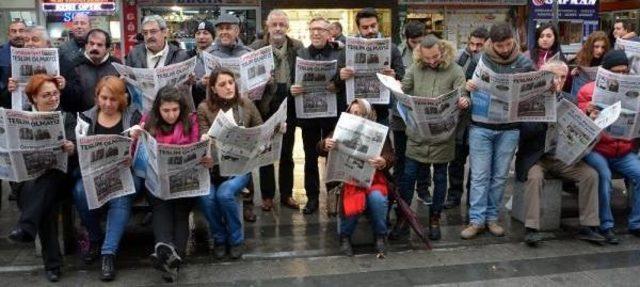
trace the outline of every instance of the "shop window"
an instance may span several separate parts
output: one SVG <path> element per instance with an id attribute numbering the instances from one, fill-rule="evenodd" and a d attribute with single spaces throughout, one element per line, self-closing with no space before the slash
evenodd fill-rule
<path id="1" fill-rule="evenodd" d="M 583 29 L 584 27 L 583 22 L 559 21 L 558 23 L 560 43 L 562 45 L 580 44 L 582 42 L 583 34 Z"/>

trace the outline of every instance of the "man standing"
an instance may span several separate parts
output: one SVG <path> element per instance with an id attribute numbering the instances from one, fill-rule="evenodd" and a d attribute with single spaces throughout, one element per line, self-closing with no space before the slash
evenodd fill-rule
<path id="1" fill-rule="evenodd" d="M 287 117 L 287 129 L 284 135 L 279 165 L 278 180 L 280 192 L 280 201 L 282 205 L 294 209 L 300 208 L 292 196 L 294 163 L 292 155 L 295 138 L 295 129 L 296 123 L 295 104 L 289 90 L 295 79 L 294 75 L 295 71 L 296 58 L 299 50 L 303 48 L 302 43 L 287 36 L 289 22 L 287 14 L 280 10 L 272 10 L 267 17 L 266 24 L 268 31 L 264 39 L 258 39 L 249 47 L 256 50 L 271 44 L 273 50 L 275 66 L 274 78 L 275 86 L 269 84 L 260 101 L 255 102 L 264 121 L 268 120 L 277 110 L 282 102 L 286 100 L 288 104 Z M 262 209 L 269 212 L 273 207 L 273 201 L 276 187 L 275 182 L 274 165 L 269 165 L 260 168 L 260 184 L 263 201 Z"/>
<path id="2" fill-rule="evenodd" d="M 78 77 L 77 83 L 79 83 L 80 97 L 71 102 L 66 103 L 67 111 L 78 112 L 86 111 L 94 106 L 95 94 L 95 86 L 99 80 L 105 76 L 112 75 L 117 76 L 118 73 L 112 63 L 122 63 L 118 59 L 110 55 L 109 50 L 111 46 L 111 37 L 108 32 L 100 29 L 93 29 L 88 32 L 83 57 L 77 60 L 74 70 Z"/>
<path id="3" fill-rule="evenodd" d="M 20 48 L 24 47 L 26 35 L 26 24 L 21 20 L 10 23 L 8 31 L 8 43 L 6 43 L 0 47 L 0 106 L 7 108 L 11 108 L 11 96 L 7 90 L 8 80 L 11 76 L 11 47 Z"/>
<path id="4" fill-rule="evenodd" d="M 302 137 L 305 155 L 305 166 L 304 170 L 305 180 L 305 189 L 308 200 L 306 205 L 303 210 L 303 214 L 310 214 L 315 212 L 319 206 L 319 189 L 320 185 L 318 165 L 318 159 L 319 155 L 316 149 L 316 144 L 334 130 L 338 117 L 331 118 L 298 119 L 298 124 L 302 130 Z M 311 36 L 311 45 L 303 49 L 299 52 L 299 57 L 306 60 L 323 61 L 327 61 L 338 60 L 341 52 L 339 46 L 334 42 L 330 42 L 329 23 L 326 19 L 320 17 L 312 19 L 309 23 L 309 29 Z M 303 87 L 296 85 L 291 87 L 291 94 L 295 96 L 300 96 L 304 91 Z M 338 94 L 338 102 L 346 102 L 345 98 L 341 98 Z M 335 90 L 335 83 L 329 88 Z M 343 111 L 339 109 L 338 112 Z"/>
<path id="5" fill-rule="evenodd" d="M 340 22 L 336 21 L 332 23 L 331 23 L 329 27 L 329 30 L 332 37 L 334 41 L 339 42 L 343 45 L 346 43 L 346 38 L 343 34 L 343 28 Z"/>
<path id="6" fill-rule="evenodd" d="M 84 13 L 78 13 L 73 16 L 72 22 L 72 26 L 71 35 L 70 39 L 59 47 L 59 51 L 62 58 L 63 56 L 67 62 L 73 62 L 80 58 L 84 57 L 84 51 L 87 32 L 91 29 L 90 17 Z"/>
<path id="7" fill-rule="evenodd" d="M 632 22 L 625 20 L 617 19 L 614 24 L 612 33 L 615 39 L 622 39 L 640 42 L 640 38 L 634 30 L 634 26 Z"/>
<path id="8" fill-rule="evenodd" d="M 464 189 L 464 167 L 469 153 L 468 136 L 468 128 L 470 120 L 470 114 L 467 109 L 466 111 L 461 111 L 461 116 L 456 131 L 456 138 L 455 157 L 453 161 L 449 163 L 448 171 L 449 173 L 449 187 L 445 204 L 445 208 L 453 208 L 459 206 Z M 470 35 L 466 47 L 458 51 L 455 61 L 462 69 L 465 74 L 466 81 L 472 78 L 473 70 L 468 67 L 476 66 L 485 42 L 487 40 L 489 33 L 484 27 L 475 29 Z"/>
<path id="9" fill-rule="evenodd" d="M 156 68 L 182 62 L 189 58 L 186 52 L 178 47 L 170 44 L 165 40 L 168 34 L 166 22 L 163 18 L 157 15 L 151 15 L 145 17 L 142 22 L 142 32 L 144 39 L 144 45 L 136 45 L 129 54 L 126 60 L 126 65 L 131 67 L 140 68 Z"/>
<path id="10" fill-rule="evenodd" d="M 519 123 L 489 124 L 472 121 L 469 131 L 471 181 L 469 219 L 470 223 L 461 233 L 462 239 L 471 239 L 487 227 L 494 236 L 504 236 L 504 230 L 498 223 L 498 217 L 509 168 L 519 141 Z M 523 56 L 519 51 L 513 30 L 509 23 L 504 22 L 493 25 L 490 30 L 490 37 L 483 49 L 481 60 L 486 67 L 499 74 L 510 74 L 528 72 L 534 70 L 531 60 Z M 473 79 L 467 81 L 466 89 L 470 92 L 475 91 L 477 87 Z M 475 103 L 472 94 L 472 110 Z M 476 69 L 474 64 L 470 69 Z"/>
<path id="11" fill-rule="evenodd" d="M 382 38 L 383 36 L 379 31 L 379 21 L 377 11 L 372 8 L 364 8 L 357 13 L 355 19 L 359 32 L 357 37 L 367 38 L 371 39 L 376 38 Z M 402 80 L 405 71 L 400 52 L 395 44 L 392 44 L 391 51 L 391 60 L 390 67 L 386 67 L 379 72 L 388 76 L 394 77 L 398 80 Z M 339 91 L 342 95 L 346 95 L 346 88 L 344 81 L 354 77 L 355 73 L 353 69 L 345 66 L 346 60 L 346 54 L 343 52 L 338 64 L 341 83 L 338 85 Z M 390 105 L 374 105 L 374 108 L 378 117 L 378 122 L 387 125 Z M 346 110 L 346 101 L 338 103 L 339 112 Z"/>
<path id="12" fill-rule="evenodd" d="M 196 66 L 194 71 L 196 79 L 201 79 L 206 76 L 205 73 L 205 62 L 202 53 L 211 53 L 213 49 L 213 44 L 215 32 L 215 27 L 211 22 L 207 21 L 199 22 L 198 29 L 195 34 L 196 46 L 194 49 L 187 52 L 189 57 L 192 57 L 196 56 Z M 206 91 L 205 86 L 200 80 L 193 86 L 192 95 L 195 107 L 206 98 Z"/>
<path id="13" fill-rule="evenodd" d="M 416 21 L 410 21 L 405 27 L 404 33 L 405 35 L 405 41 L 398 46 L 402 57 L 403 65 L 406 71 L 413 62 L 413 52 L 415 47 L 419 45 L 425 35 L 425 26 L 423 23 Z"/>

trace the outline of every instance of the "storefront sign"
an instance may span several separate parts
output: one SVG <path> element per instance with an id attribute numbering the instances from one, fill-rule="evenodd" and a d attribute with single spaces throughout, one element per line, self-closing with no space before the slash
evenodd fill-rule
<path id="1" fill-rule="evenodd" d="M 42 8 L 44 12 L 95 12 L 116 11 L 116 5 L 115 0 L 43 0 Z"/>
<path id="2" fill-rule="evenodd" d="M 138 21 L 137 20 L 138 16 L 137 11 L 136 0 L 124 0 L 122 6 L 123 4 L 123 27 L 124 31 L 123 33 L 124 39 L 123 37 L 124 44 L 125 54 L 128 54 L 131 49 L 137 44 L 136 37 L 138 29 L 137 25 Z"/>
<path id="3" fill-rule="evenodd" d="M 169 5 L 182 6 L 198 6 L 212 4 L 226 5 L 247 6 L 260 6 L 260 0 L 139 0 L 137 4 L 146 6 L 153 5 L 158 5 L 165 6 Z"/>
<path id="4" fill-rule="evenodd" d="M 485 5 L 526 5 L 528 0 L 399 0 L 397 4 L 404 5 L 458 5 L 462 4 Z"/>
<path id="5" fill-rule="evenodd" d="M 598 0 L 558 0 L 558 18 L 564 20 L 599 20 L 598 5 Z M 529 4 L 533 19 L 552 19 L 552 14 L 553 0 L 530 0 L 530 4 Z"/>

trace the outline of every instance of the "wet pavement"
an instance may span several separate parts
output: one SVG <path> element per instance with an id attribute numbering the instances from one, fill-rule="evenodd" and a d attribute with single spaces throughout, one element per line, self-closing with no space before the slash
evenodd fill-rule
<path id="1" fill-rule="evenodd" d="M 626 218 L 625 199 L 619 196 L 615 198 L 617 226 L 620 233 L 621 244 L 616 246 L 599 246 L 576 240 L 572 236 L 578 226 L 576 197 L 564 195 L 562 229 L 544 234 L 547 239 L 539 248 L 531 248 L 522 243 L 524 228 L 522 224 L 510 218 L 509 212 L 503 209 L 501 221 L 507 231 L 506 236 L 498 238 L 485 233 L 473 240 L 461 240 L 459 234 L 464 225 L 466 208 L 446 210 L 442 220 L 442 240 L 433 243 L 434 250 L 425 250 L 423 244 L 413 235 L 407 240 L 389 243 L 386 259 L 376 259 L 371 243 L 356 246 L 356 257 L 347 257 L 339 255 L 335 218 L 326 216 L 325 193 L 321 191 L 321 208 L 314 215 L 303 215 L 301 211 L 277 207 L 271 213 L 260 210 L 260 197 L 256 195 L 255 210 L 259 220 L 255 223 L 245 223 L 246 249 L 242 259 L 218 261 L 209 256 L 204 222 L 199 215 L 194 216 L 197 228 L 195 249 L 180 272 L 178 285 L 191 286 L 419 286 L 427 285 L 460 286 L 637 286 L 640 279 L 640 239 L 626 233 L 624 222 Z M 153 238 L 150 226 L 141 225 L 145 212 L 137 211 L 134 215 L 122 241 L 117 264 L 119 273 L 116 281 L 107 284 L 99 281 L 99 263 L 88 266 L 81 262 L 77 254 L 66 255 L 62 279 L 58 286 L 155 286 L 165 284 L 158 274 L 151 267 L 147 256 L 151 253 Z M 18 215 L 14 201 L 7 201 L 8 193 L 5 186 L 0 213 L 0 281 L 3 286 L 50 285 L 44 278 L 40 260 L 32 245 L 18 245 L 9 243 L 6 236 L 15 223 Z M 302 178 L 303 156 L 299 140 L 294 155 L 296 161 L 295 196 L 299 201 L 305 201 Z M 428 207 L 414 200 L 414 207 L 425 227 L 427 222 Z M 360 223 L 359 228 L 366 232 L 370 227 Z M 513 192 L 509 186 L 506 197 Z"/>

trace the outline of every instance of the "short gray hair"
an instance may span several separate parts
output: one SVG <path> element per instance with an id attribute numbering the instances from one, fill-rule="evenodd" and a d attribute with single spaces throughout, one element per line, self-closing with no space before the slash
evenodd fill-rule
<path id="1" fill-rule="evenodd" d="M 37 26 L 29 26 L 26 28 L 26 32 L 29 33 L 39 32 L 41 37 L 42 38 L 47 41 L 50 41 L 50 37 L 48 32 L 45 27 L 40 25 L 35 25 Z"/>
<path id="2" fill-rule="evenodd" d="M 148 23 L 155 22 L 158 24 L 159 28 L 163 30 L 167 29 L 167 24 L 166 22 L 161 16 L 157 15 L 147 15 L 149 16 L 145 16 L 141 24 L 141 26 L 143 26 Z"/>
<path id="3" fill-rule="evenodd" d="M 289 20 L 288 16 L 283 10 L 275 9 L 270 11 L 267 17 L 266 23 L 268 24 L 272 18 L 273 17 L 277 15 L 280 15 L 285 17 L 288 26 L 289 24 Z"/>

